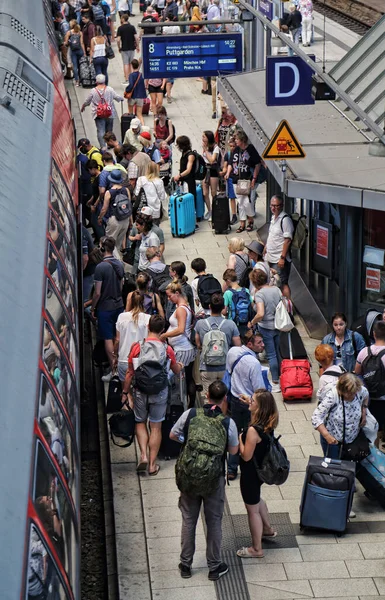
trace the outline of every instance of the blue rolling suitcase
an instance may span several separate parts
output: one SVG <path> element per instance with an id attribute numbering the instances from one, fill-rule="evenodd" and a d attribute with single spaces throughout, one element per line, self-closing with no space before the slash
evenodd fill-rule
<path id="1" fill-rule="evenodd" d="M 360 462 L 357 466 L 357 472 L 356 476 L 358 480 L 363 486 L 365 490 L 365 495 L 371 499 L 377 500 L 384 509 L 385 507 L 385 454 L 379 450 L 375 446 L 371 446 L 371 452 L 369 456 Z"/>
<path id="2" fill-rule="evenodd" d="M 172 237 L 185 237 L 195 232 L 195 227 L 196 221 L 194 196 L 190 193 L 181 193 L 177 191 L 177 192 L 169 198 L 169 215 Z"/>
<path id="3" fill-rule="evenodd" d="M 307 527 L 337 532 L 339 535 L 345 531 L 353 499 L 356 464 L 353 462 L 327 458 L 310 456 L 306 471 L 305 480 L 302 494 L 300 510 L 300 529 Z"/>
<path id="4" fill-rule="evenodd" d="M 203 219 L 205 210 L 205 205 L 203 193 L 202 186 L 200 183 L 196 188 L 196 217 L 197 221 L 201 221 Z"/>

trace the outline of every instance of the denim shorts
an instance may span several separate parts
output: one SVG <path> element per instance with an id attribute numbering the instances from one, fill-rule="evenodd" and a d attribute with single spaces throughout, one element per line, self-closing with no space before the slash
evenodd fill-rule
<path id="1" fill-rule="evenodd" d="M 167 409 L 168 391 L 168 386 L 166 388 L 155 395 L 147 395 L 135 389 L 134 392 L 134 407 L 135 421 L 141 423 L 146 422 L 148 420 L 153 423 L 162 422 L 165 418 Z"/>
<path id="2" fill-rule="evenodd" d="M 115 336 L 116 332 L 116 322 L 120 314 L 124 311 L 123 307 L 110 311 L 103 311 L 97 310 L 98 327 L 98 338 L 105 340 L 113 340 Z"/>

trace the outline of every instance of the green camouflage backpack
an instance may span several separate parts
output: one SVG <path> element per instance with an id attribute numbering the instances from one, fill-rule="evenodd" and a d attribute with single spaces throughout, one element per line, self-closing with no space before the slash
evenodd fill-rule
<path id="1" fill-rule="evenodd" d="M 197 409 L 196 414 L 189 423 L 187 441 L 178 458 L 175 469 L 177 485 L 180 491 L 189 495 L 200 496 L 208 496 L 216 491 L 220 479 L 223 475 L 223 458 L 227 445 L 227 432 L 223 423 L 225 416 L 221 414 L 217 416 L 206 416 L 204 409 Z"/>

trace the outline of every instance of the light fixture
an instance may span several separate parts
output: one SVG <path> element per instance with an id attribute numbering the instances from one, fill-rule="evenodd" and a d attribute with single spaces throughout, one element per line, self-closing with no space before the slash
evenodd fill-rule
<path id="1" fill-rule="evenodd" d="M 375 138 L 369 145 L 369 156 L 378 157 L 384 157 L 385 159 L 385 145 L 379 138 Z M 384 133 L 385 135 L 385 131 L 384 129 Z"/>

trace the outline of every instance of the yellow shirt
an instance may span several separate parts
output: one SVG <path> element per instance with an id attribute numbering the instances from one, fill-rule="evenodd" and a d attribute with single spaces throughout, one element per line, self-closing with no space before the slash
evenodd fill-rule
<path id="1" fill-rule="evenodd" d="M 97 148 L 93 146 L 87 153 L 88 160 L 89 159 L 93 159 L 97 162 L 100 169 L 101 171 L 104 167 L 104 166 L 101 153 Z"/>

